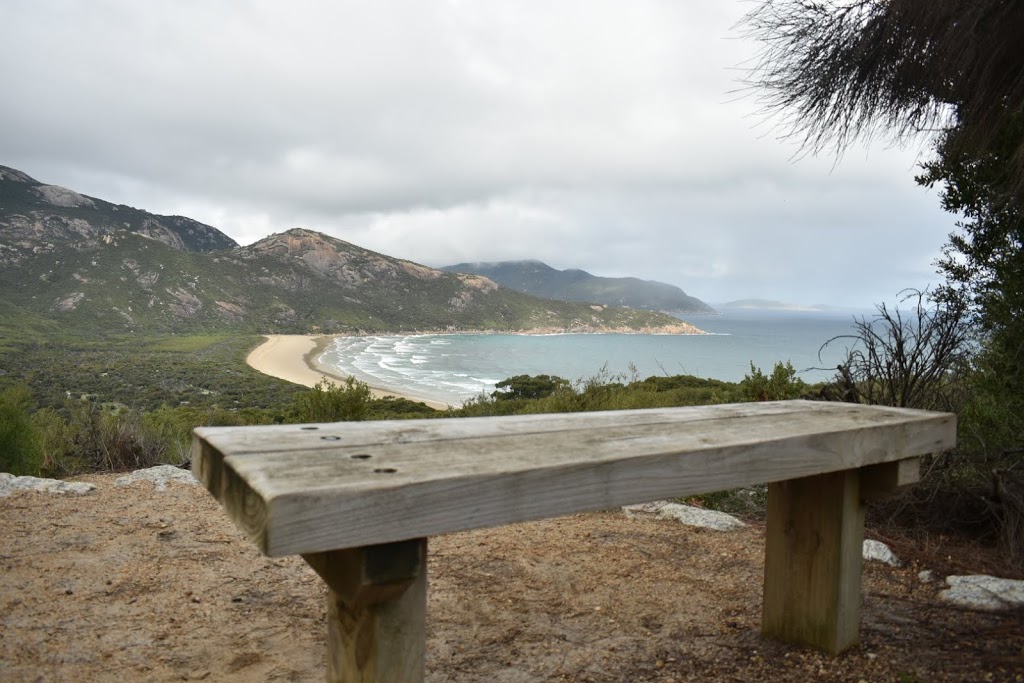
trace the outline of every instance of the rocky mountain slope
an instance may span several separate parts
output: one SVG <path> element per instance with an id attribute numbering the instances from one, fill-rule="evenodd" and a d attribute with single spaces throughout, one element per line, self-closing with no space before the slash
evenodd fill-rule
<path id="1" fill-rule="evenodd" d="M 620 308 L 541 300 L 500 286 L 481 276 L 448 273 L 374 252 L 313 231 L 296 228 L 242 248 L 217 229 L 187 218 L 159 216 L 41 183 L 14 169 L 0 167 L 0 289 L 4 294 L 0 327 L 9 329 L 27 320 L 37 327 L 49 321 L 61 329 L 95 332 L 245 331 L 267 333 L 323 333 L 485 329 L 500 330 L 687 329 L 669 316 Z"/>
<path id="2" fill-rule="evenodd" d="M 57 249 L 59 244 L 72 242 L 83 246 L 95 246 L 105 237 L 121 232 L 128 232 L 144 236 L 176 249 L 188 251 L 211 251 L 239 246 L 234 240 L 215 228 L 182 216 L 164 216 L 86 196 L 60 186 L 44 184 L 15 169 L 0 165 L 0 266 L 10 267 L 29 257 Z"/>
<path id="3" fill-rule="evenodd" d="M 464 263 L 443 267 L 444 271 L 479 274 L 493 280 L 503 286 L 535 296 L 566 301 L 585 302 L 680 314 L 714 312 L 710 306 L 673 285 L 630 277 L 614 278 L 595 276 L 585 271 L 576 269 L 558 270 L 536 260 L 485 263 Z"/>

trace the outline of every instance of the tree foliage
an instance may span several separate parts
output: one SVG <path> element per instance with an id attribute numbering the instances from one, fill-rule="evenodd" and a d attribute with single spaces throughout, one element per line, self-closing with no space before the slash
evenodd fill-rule
<path id="1" fill-rule="evenodd" d="M 339 385 L 325 378 L 310 390 L 296 396 L 294 414 L 297 421 L 303 423 L 321 422 L 358 421 L 366 418 L 371 398 L 371 392 L 369 386 L 349 376 Z"/>
<path id="2" fill-rule="evenodd" d="M 497 400 L 515 400 L 544 398 L 551 395 L 557 391 L 569 388 L 569 381 L 555 375 L 517 375 L 501 381 L 496 384 L 496 390 L 490 395 Z"/>
<path id="3" fill-rule="evenodd" d="M 740 383 L 743 400 L 750 401 L 765 401 L 788 400 L 799 398 L 808 392 L 808 387 L 804 381 L 796 376 L 797 372 L 790 361 L 783 362 L 776 362 L 771 375 L 765 375 L 760 368 L 755 366 L 753 362 L 749 363 L 751 370 Z"/>
<path id="4" fill-rule="evenodd" d="M 1024 3 L 1014 0 L 764 0 L 743 21 L 747 35 L 762 43 L 761 53 L 746 82 L 757 91 L 767 111 L 781 116 L 784 127 L 815 152 L 834 146 L 840 152 L 855 138 L 880 135 L 902 141 L 924 132 L 951 130 L 949 142 L 960 150 L 977 156 L 989 148 L 1007 119 L 1024 108 L 1024 51 L 1019 48 L 1024 30 Z M 1014 190 L 1019 203 L 1024 203 L 1024 146 L 1018 145 L 1012 155 Z"/>
<path id="5" fill-rule="evenodd" d="M 923 172 L 916 181 L 929 187 L 941 185 L 941 202 L 945 210 L 963 217 L 956 225 L 959 231 L 951 234 L 939 266 L 948 283 L 938 291 L 940 298 L 967 306 L 976 313 L 985 331 L 998 338 L 1024 338 L 1024 210 L 1008 200 L 1006 189 L 1010 180 L 1011 158 L 1016 148 L 1024 142 L 1024 113 L 1010 119 L 1000 131 L 992 148 L 982 155 L 964 154 L 947 135 L 940 141 L 935 159 L 923 164 Z"/>
<path id="6" fill-rule="evenodd" d="M 33 422 L 30 412 L 33 403 L 31 393 L 25 385 L 16 385 L 0 392 L 0 471 L 18 475 L 39 475 L 43 456 L 43 440 Z"/>
<path id="7" fill-rule="evenodd" d="M 925 309 L 919 292 L 914 314 L 906 318 L 881 306 L 875 321 L 861 320 L 853 337 L 855 344 L 835 383 L 842 399 L 896 405 L 960 409 L 961 449 L 946 460 L 958 478 L 954 487 L 970 485 L 985 493 L 974 498 L 991 504 L 1009 555 L 1024 559 L 1024 447 L 1024 227 L 1024 49 L 1024 3 L 1019 0 L 761 0 L 745 20 L 748 34 L 762 42 L 763 50 L 746 83 L 759 92 L 767 112 L 782 116 L 783 125 L 813 153 L 834 146 L 839 153 L 856 138 L 881 135 L 901 142 L 924 132 L 935 149 L 917 182 L 941 187 L 942 207 L 962 217 L 937 265 L 947 280 L 936 292 L 936 309 Z M 968 320 L 981 332 L 972 350 L 966 344 Z M 969 392 L 959 394 L 959 377 L 969 377 Z"/>

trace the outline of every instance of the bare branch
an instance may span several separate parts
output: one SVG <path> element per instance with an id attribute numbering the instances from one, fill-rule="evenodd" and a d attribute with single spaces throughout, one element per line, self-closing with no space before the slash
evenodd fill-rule
<path id="1" fill-rule="evenodd" d="M 854 322 L 855 333 L 832 338 L 825 343 L 823 348 L 839 340 L 852 341 L 845 360 L 837 369 L 837 374 L 831 385 L 829 396 L 838 400 L 903 407 L 942 409 L 950 409 L 950 392 L 955 386 L 970 357 L 970 327 L 965 319 L 963 309 L 936 304 L 928 305 L 928 292 L 905 290 L 901 303 L 913 302 L 910 312 L 906 314 L 898 306 L 890 309 L 884 304 L 877 306 L 878 314 L 870 320 L 863 318 Z"/>

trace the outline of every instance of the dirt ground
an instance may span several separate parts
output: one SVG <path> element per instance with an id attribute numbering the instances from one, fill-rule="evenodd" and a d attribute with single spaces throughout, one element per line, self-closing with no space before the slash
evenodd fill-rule
<path id="1" fill-rule="evenodd" d="M 917 573 L 927 567 L 939 574 L 984 570 L 984 552 L 943 541 L 893 543 L 897 551 L 914 560 L 902 570 L 870 563 L 865 568 L 861 646 L 837 658 L 763 640 L 759 634 L 764 529 L 721 532 L 694 530 L 668 521 L 630 520 L 616 510 L 430 539 L 427 681 L 522 683 L 536 681 L 650 682 L 715 681 L 909 681 L 1024 680 L 1024 615 L 970 611 L 937 601 L 941 582 L 921 583 Z M 325 592 L 318 578 L 299 558 L 265 559 L 245 540 L 202 487 L 176 483 L 160 493 L 149 482 L 115 489 L 113 475 L 85 477 L 100 489 L 82 497 L 23 492 L 0 500 L 0 681 L 322 681 L 325 674 Z"/>

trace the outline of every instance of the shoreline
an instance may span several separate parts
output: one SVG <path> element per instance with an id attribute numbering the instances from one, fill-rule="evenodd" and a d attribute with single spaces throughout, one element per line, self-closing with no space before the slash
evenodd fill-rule
<path id="1" fill-rule="evenodd" d="M 267 375 L 312 388 L 324 379 L 343 383 L 348 376 L 332 371 L 317 361 L 329 344 L 337 337 L 370 336 L 375 335 L 341 334 L 324 335 L 308 334 L 304 335 L 264 334 L 265 341 L 248 353 L 246 363 L 255 370 Z M 544 327 L 513 331 L 487 330 L 439 330 L 378 333 L 382 335 L 405 335 L 412 336 L 435 335 L 489 335 L 500 334 L 538 336 L 584 334 L 706 335 L 710 334 L 681 320 L 679 325 L 668 327 L 632 329 L 626 328 L 602 328 L 598 329 L 583 327 L 571 330 Z M 453 406 L 446 403 L 405 394 L 383 387 L 368 385 L 373 398 L 378 399 L 387 397 L 400 398 L 425 404 L 434 409 L 443 411 Z"/>
<path id="2" fill-rule="evenodd" d="M 677 336 L 698 336 L 712 334 L 684 321 L 668 326 L 635 328 L 621 327 L 602 327 L 580 326 L 573 328 L 551 327 L 540 327 L 518 330 L 471 329 L 420 330 L 364 333 L 341 333 L 327 336 L 332 337 L 398 336 L 457 335 L 495 335 L 528 336 L 579 335 L 626 335 Z"/>
<path id="3" fill-rule="evenodd" d="M 348 377 L 328 370 L 316 361 L 318 357 L 333 339 L 335 335 L 262 335 L 266 340 L 250 352 L 246 358 L 246 364 L 263 374 L 311 388 L 324 379 L 343 383 Z M 449 405 L 436 401 L 426 400 L 378 387 L 370 386 L 371 395 L 377 399 L 388 397 L 400 398 L 423 403 L 437 410 L 446 410 Z"/>

